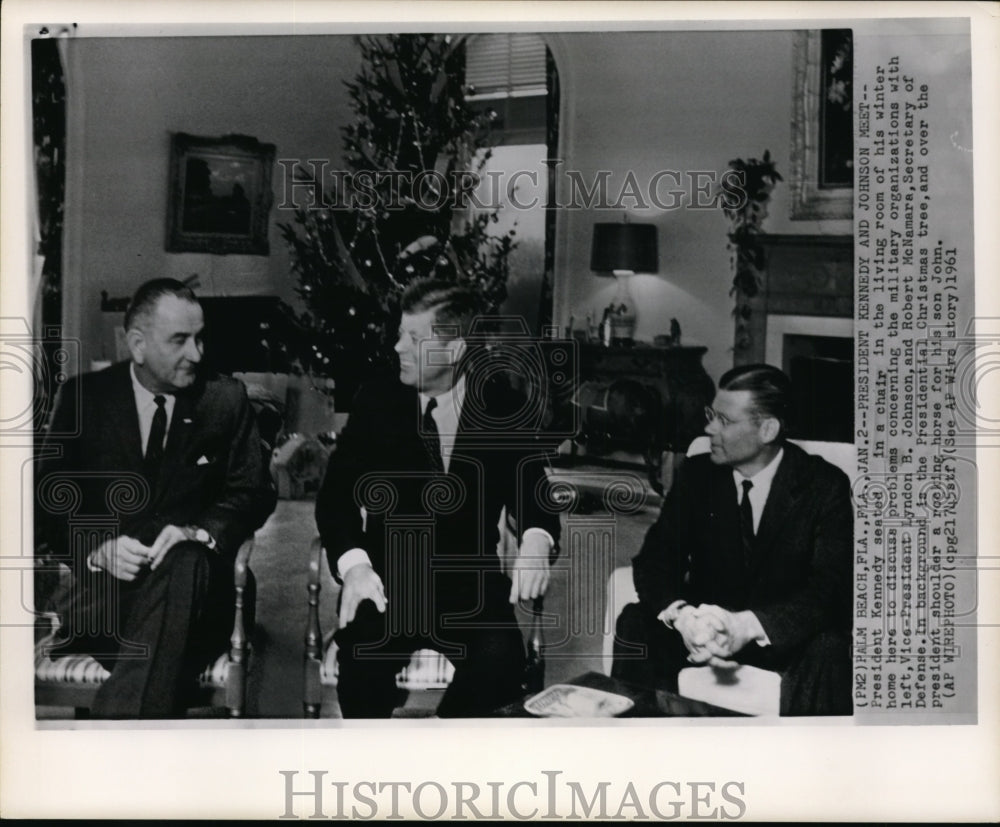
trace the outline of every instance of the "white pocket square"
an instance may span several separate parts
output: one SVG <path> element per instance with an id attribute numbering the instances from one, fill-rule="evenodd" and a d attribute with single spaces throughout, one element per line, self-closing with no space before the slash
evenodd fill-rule
<path id="1" fill-rule="evenodd" d="M 196 465 L 200 466 L 209 464 L 210 460 L 206 456 L 202 455 L 196 462 Z"/>

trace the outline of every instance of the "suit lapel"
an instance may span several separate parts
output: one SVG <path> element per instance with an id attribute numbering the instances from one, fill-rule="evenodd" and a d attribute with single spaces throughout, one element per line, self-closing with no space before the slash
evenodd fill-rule
<path id="1" fill-rule="evenodd" d="M 126 362 L 112 386 L 110 397 L 107 401 L 107 419 L 109 426 L 108 433 L 114 435 L 113 443 L 122 454 L 121 467 L 126 470 L 142 472 L 143 459 L 139 421 L 129 366 Z"/>
<path id="2" fill-rule="evenodd" d="M 794 507 L 800 495 L 801 487 L 798 483 L 798 463 L 794 451 L 795 446 L 785 445 L 783 457 L 773 480 L 759 525 L 755 543 L 755 556 L 759 561 L 765 558 L 770 548 L 774 543 L 780 530 L 787 522 L 787 517 Z"/>
<path id="3" fill-rule="evenodd" d="M 459 414 L 457 421 L 455 437 L 452 448 L 452 460 L 458 455 L 466 455 L 469 449 L 467 445 L 468 439 L 467 433 L 469 421 L 468 405 L 467 393 L 458 412 Z"/>
<path id="4" fill-rule="evenodd" d="M 423 438 L 422 433 L 423 403 L 416 389 L 410 386 L 402 386 L 404 390 L 399 406 L 400 412 L 406 417 L 405 428 L 401 429 L 411 439 L 414 446 L 419 446 L 420 449 L 414 448 L 414 455 L 421 458 L 419 471 L 433 471 L 433 465 L 428 451 L 428 447 Z"/>
<path id="5" fill-rule="evenodd" d="M 739 543 L 739 512 L 736 491 L 733 481 L 732 470 L 729 466 L 718 466 L 713 468 L 711 480 L 712 489 L 707 502 L 715 504 L 710 512 L 709 517 L 715 531 L 714 545 L 719 550 L 728 550 L 726 559 L 721 565 L 742 565 L 743 556 Z"/>

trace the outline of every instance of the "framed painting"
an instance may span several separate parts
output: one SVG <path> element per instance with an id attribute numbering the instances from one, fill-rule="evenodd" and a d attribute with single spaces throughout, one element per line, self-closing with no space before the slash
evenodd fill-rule
<path id="1" fill-rule="evenodd" d="M 166 250 L 170 252 L 196 252 L 269 255 L 268 218 L 272 199 L 271 178 L 276 149 L 273 144 L 264 144 L 249 136 L 229 135 L 218 138 L 199 137 L 183 133 L 173 133 L 171 140 L 170 175 Z"/>
<path id="2" fill-rule="evenodd" d="M 853 211 L 853 35 L 849 28 L 796 31 L 793 49 L 794 72 L 793 77 L 792 138 L 789 181 L 792 193 L 791 218 L 797 220 L 851 219 Z"/>

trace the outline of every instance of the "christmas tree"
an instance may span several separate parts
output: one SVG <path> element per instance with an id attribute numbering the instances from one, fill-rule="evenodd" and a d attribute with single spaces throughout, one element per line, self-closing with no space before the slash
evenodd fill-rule
<path id="1" fill-rule="evenodd" d="M 354 120 L 342 129 L 344 169 L 309 183 L 316 202 L 297 205 L 294 222 L 279 225 L 290 251 L 292 266 L 305 311 L 293 313 L 304 336 L 297 356 L 306 370 L 337 379 L 338 394 L 349 394 L 371 371 L 392 366 L 399 297 L 408 282 L 421 277 L 435 277 L 473 285 L 483 298 L 484 312 L 496 311 L 504 299 L 514 232 L 489 233 L 498 212 L 474 208 L 468 196 L 489 156 L 493 111 L 474 108 L 466 99 L 474 91 L 464 83 L 464 37 L 451 35 L 399 34 L 357 39 L 363 64 L 355 79 L 347 83 Z"/>

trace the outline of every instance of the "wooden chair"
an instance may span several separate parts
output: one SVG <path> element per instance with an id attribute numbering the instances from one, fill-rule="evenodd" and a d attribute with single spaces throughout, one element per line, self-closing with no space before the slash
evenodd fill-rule
<path id="1" fill-rule="evenodd" d="M 744 665 L 725 673 L 725 681 L 718 680 L 719 675 L 709 666 L 687 667 L 678 674 L 679 692 L 683 696 L 752 715 L 778 715 L 780 707 L 780 674 Z M 639 602 L 634 587 L 631 565 L 614 569 L 608 582 L 602 656 L 602 666 L 605 674 L 610 675 L 613 659 L 613 648 L 617 619 L 626 604 Z M 790 440 L 808 453 L 819 455 L 845 472 L 852 481 L 857 474 L 857 457 L 855 445 L 848 443 Z M 698 436 L 690 445 L 687 452 L 688 457 L 706 453 L 710 450 L 710 437 Z"/>
<path id="2" fill-rule="evenodd" d="M 338 673 L 337 650 L 332 631 L 325 636 L 321 628 L 319 616 L 319 603 L 322 586 L 325 554 L 320 538 L 316 537 L 312 542 L 309 555 L 308 592 L 308 615 L 305 642 L 303 707 L 305 717 L 318 718 L 325 693 L 336 688 Z M 454 675 L 455 668 L 444 655 L 432 649 L 422 649 L 414 652 L 409 663 L 396 676 L 397 687 L 409 691 L 446 690 Z M 544 680 L 544 644 L 541 631 L 542 598 L 534 600 L 531 610 L 532 624 L 527 643 L 528 659 L 524 683 L 527 692 L 542 691 Z M 509 571 L 518 551 L 518 544 L 505 515 L 502 513 L 499 525 L 500 533 L 498 551 L 505 573 Z"/>
<path id="3" fill-rule="evenodd" d="M 238 550 L 234 566 L 235 587 L 234 598 L 234 618 L 229 650 L 222 653 L 200 673 L 197 696 L 189 708 L 203 705 L 226 710 L 231 718 L 243 717 L 246 706 L 246 690 L 254 609 L 254 594 L 253 577 L 249 564 L 254 542 L 250 537 Z M 97 690 L 110 673 L 94 658 L 85 654 L 74 654 L 52 659 L 49 654 L 59 627 L 59 619 L 54 611 L 42 611 L 41 616 L 49 622 L 50 630 L 35 644 L 35 708 L 49 706 L 75 708 L 77 717 L 87 717 Z M 66 564 L 43 564 L 43 570 L 58 577 L 61 589 L 71 588 L 72 576 Z"/>

